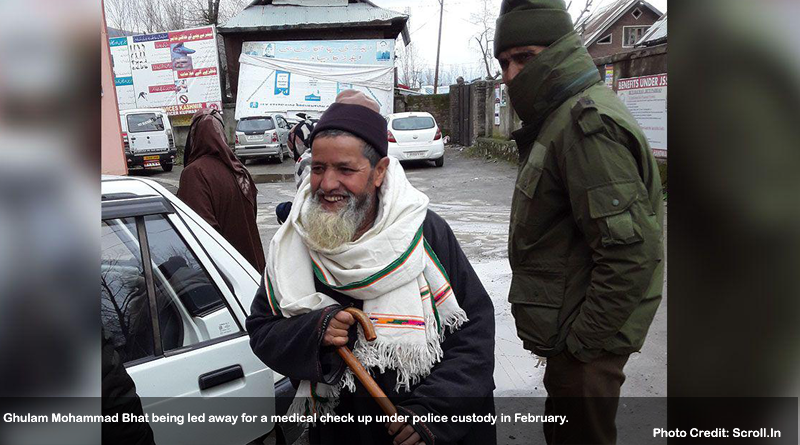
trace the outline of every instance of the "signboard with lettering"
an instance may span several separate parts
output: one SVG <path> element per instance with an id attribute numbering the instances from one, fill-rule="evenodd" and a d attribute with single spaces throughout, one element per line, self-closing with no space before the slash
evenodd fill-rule
<path id="1" fill-rule="evenodd" d="M 243 43 L 240 64 L 238 91 L 235 119 L 260 115 L 267 111 L 282 111 L 292 113 L 302 111 L 317 114 L 322 112 L 332 103 L 339 92 L 345 89 L 357 89 L 378 102 L 383 115 L 393 112 L 393 74 L 395 41 L 391 39 L 367 40 L 285 41 L 255 41 Z"/>
<path id="2" fill-rule="evenodd" d="M 617 93 L 619 97 L 626 106 L 642 128 L 650 146 L 656 157 L 667 158 L 667 73 L 654 75 L 620 79 L 617 82 Z"/>
<path id="3" fill-rule="evenodd" d="M 119 106 L 120 110 L 136 108 L 162 108 L 170 115 L 192 114 L 203 107 L 221 109 L 221 94 L 216 34 L 213 26 L 109 39 Z"/>

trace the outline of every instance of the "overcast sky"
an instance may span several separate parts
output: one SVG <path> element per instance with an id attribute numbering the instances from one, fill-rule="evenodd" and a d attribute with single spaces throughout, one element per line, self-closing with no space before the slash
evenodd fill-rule
<path id="1" fill-rule="evenodd" d="M 440 64 L 440 69 L 454 65 L 469 65 L 475 68 L 482 67 L 478 46 L 473 37 L 478 33 L 480 28 L 472 23 L 471 15 L 480 12 L 481 0 L 444 0 L 444 10 Z M 417 47 L 420 55 L 425 59 L 426 65 L 433 67 L 436 59 L 436 47 L 440 6 L 438 0 L 371 0 L 377 5 L 384 8 L 404 12 L 406 8 L 410 8 L 410 18 L 408 26 L 412 41 Z M 649 3 L 662 12 L 667 11 L 667 0 L 650 0 Z M 586 0 L 574 0 L 570 13 L 576 17 Z M 599 7 L 614 0 L 594 0 L 592 9 Z M 498 12 L 501 0 L 491 0 Z"/>

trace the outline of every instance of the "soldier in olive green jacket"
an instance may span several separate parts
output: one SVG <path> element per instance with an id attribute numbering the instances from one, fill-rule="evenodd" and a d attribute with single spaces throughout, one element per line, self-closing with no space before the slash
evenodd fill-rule
<path id="1" fill-rule="evenodd" d="M 544 425 L 547 443 L 614 443 L 616 439 L 615 415 L 628 355 L 640 350 L 661 299 L 663 280 L 663 207 L 660 174 L 643 132 L 613 91 L 602 83 L 599 72 L 575 31 L 563 0 L 504 0 L 496 26 L 495 55 L 500 63 L 512 105 L 524 124 L 514 135 L 520 154 L 519 172 L 513 197 L 509 241 L 509 258 L 513 274 L 509 298 L 523 347 L 548 359 L 544 382 L 549 395 L 546 410 L 551 414 L 569 414 L 569 422 L 563 426 Z M 562 397 L 583 397 L 568 405 Z"/>

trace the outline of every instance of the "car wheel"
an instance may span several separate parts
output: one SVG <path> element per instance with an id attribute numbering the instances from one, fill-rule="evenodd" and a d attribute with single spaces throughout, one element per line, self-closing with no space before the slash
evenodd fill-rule
<path id="1" fill-rule="evenodd" d="M 281 147 L 277 156 L 277 161 L 279 164 L 283 163 L 284 159 L 284 152 L 282 147 Z"/>
<path id="2" fill-rule="evenodd" d="M 439 158 L 434 160 L 434 163 L 435 167 L 443 167 L 444 163 L 444 154 L 441 154 L 443 155 Z"/>
<path id="3" fill-rule="evenodd" d="M 172 171 L 173 169 L 174 164 L 172 163 L 166 163 L 162 162 L 161 165 L 163 171 L 168 172 Z"/>

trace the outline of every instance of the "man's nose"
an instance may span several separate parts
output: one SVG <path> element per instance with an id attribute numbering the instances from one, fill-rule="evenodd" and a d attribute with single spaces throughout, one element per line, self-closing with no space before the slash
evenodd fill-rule
<path id="1" fill-rule="evenodd" d="M 327 193 L 338 189 L 340 184 L 339 178 L 337 173 L 332 169 L 327 169 L 324 173 L 320 184 L 320 188 Z"/>
<path id="2" fill-rule="evenodd" d="M 507 83 L 514 79 L 521 69 L 521 67 L 515 63 L 510 63 L 507 69 L 502 71 L 502 76 L 504 83 L 508 84 Z"/>

